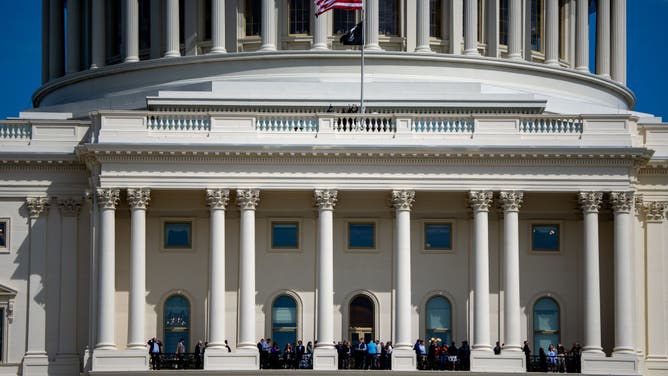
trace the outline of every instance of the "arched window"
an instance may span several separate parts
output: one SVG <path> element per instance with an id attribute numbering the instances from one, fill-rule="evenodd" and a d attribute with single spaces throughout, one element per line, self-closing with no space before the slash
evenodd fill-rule
<path id="1" fill-rule="evenodd" d="M 349 338 L 352 343 L 356 343 L 359 338 L 364 338 L 364 342 L 368 342 L 375 338 L 374 331 L 374 305 L 370 298 L 364 295 L 358 295 L 351 300 L 349 310 Z"/>
<path id="2" fill-rule="evenodd" d="M 452 340 L 451 331 L 452 318 L 451 311 L 451 305 L 448 299 L 441 296 L 434 296 L 427 301 L 425 313 L 425 330 L 426 328 L 425 338 L 427 341 L 432 338 L 440 338 L 442 342 L 449 344 Z"/>
<path id="3" fill-rule="evenodd" d="M 534 305 L 534 325 L 533 329 L 534 335 L 534 354 L 538 354 L 541 347 L 546 351 L 550 344 L 557 345 L 560 341 L 560 316 L 558 303 L 554 299 L 547 297 L 538 299 Z"/>
<path id="4" fill-rule="evenodd" d="M 281 295 L 274 300 L 272 307 L 272 341 L 277 343 L 281 349 L 288 343 L 295 344 L 297 339 L 297 305 L 295 299 L 287 295 Z"/>
<path id="5" fill-rule="evenodd" d="M 176 351 L 176 347 L 180 339 L 185 339 L 186 352 L 189 344 L 190 318 L 190 304 L 188 300 L 185 296 L 177 294 L 170 297 L 165 301 L 164 310 L 164 330 L 163 351 L 167 353 L 172 353 Z"/>

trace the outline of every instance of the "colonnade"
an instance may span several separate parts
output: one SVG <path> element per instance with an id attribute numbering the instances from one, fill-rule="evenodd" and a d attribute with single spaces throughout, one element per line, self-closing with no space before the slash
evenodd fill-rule
<path id="1" fill-rule="evenodd" d="M 98 0 L 67 0 L 68 17 L 66 26 L 63 15 L 63 0 L 43 0 L 43 30 L 48 30 L 48 34 L 43 43 L 43 82 L 85 69 L 82 65 L 84 31 L 82 18 L 84 4 L 89 4 L 91 9 L 90 62 L 89 68 L 93 69 L 105 66 L 105 2 Z M 610 78 L 621 83 L 626 84 L 626 0 L 599 0 L 597 9 L 596 50 L 596 74 L 604 78 Z M 473 56 L 479 55 L 478 45 L 479 13 L 478 0 L 452 0 L 442 3 L 448 7 L 449 53 Z M 527 13 L 520 0 L 508 0 L 507 58 L 514 60 L 531 60 L 530 52 L 524 50 L 528 36 L 528 28 L 522 25 Z M 569 0 L 568 5 L 575 8 L 575 54 L 572 67 L 580 71 L 589 72 L 589 9 L 587 0 Z M 123 0 L 122 27 L 122 62 L 129 63 L 139 61 L 139 0 Z M 164 33 L 160 32 L 160 22 L 151 25 L 152 32 L 162 36 L 165 47 L 162 57 L 177 57 L 181 55 L 179 40 L 179 0 L 155 0 L 150 3 L 164 7 Z M 559 55 L 560 33 L 559 29 L 560 17 L 559 0 L 544 0 L 545 10 L 544 63 L 551 66 L 559 66 Z M 261 51 L 276 51 L 278 47 L 276 0 L 261 0 Z M 415 53 L 430 53 L 430 0 L 416 0 Z M 224 0 L 212 0 L 211 15 L 212 45 L 209 53 L 225 53 L 228 49 L 225 45 L 225 25 L 232 17 L 226 17 Z M 379 0 L 367 0 L 365 25 L 366 49 L 373 51 L 382 51 L 379 41 Z M 312 50 L 328 50 L 328 39 L 331 33 L 327 29 L 327 16 L 314 18 Z M 486 18 L 488 30 L 498 30 L 500 22 L 499 0 L 495 0 L 488 10 L 497 14 Z M 494 43 L 493 51 L 497 51 L 498 33 L 487 33 L 495 36 L 488 43 Z M 159 12 L 151 8 L 152 23 L 159 20 L 152 15 Z M 152 36 L 152 44 L 161 42 Z M 495 52 L 494 57 L 500 56 Z"/>
<path id="2" fill-rule="evenodd" d="M 394 268 L 393 275 L 395 327 L 392 338 L 395 345 L 393 369 L 415 369 L 412 347 L 413 334 L 411 320 L 411 210 L 416 192 L 409 190 L 391 191 L 391 204 L 395 212 Z M 334 280 L 333 219 L 338 193 L 335 189 L 315 189 L 314 201 L 318 211 L 318 232 L 316 276 L 317 300 L 315 369 L 335 368 L 334 331 Z M 634 192 L 611 192 L 608 197 L 614 213 L 614 280 L 615 354 L 634 354 L 634 342 L 632 280 L 631 212 L 634 206 Z M 495 199 L 493 191 L 470 191 L 469 202 L 473 215 L 473 295 L 472 352 L 491 353 L 490 323 L 488 214 Z M 504 220 L 503 263 L 502 267 L 504 298 L 504 352 L 521 353 L 520 277 L 518 216 L 523 200 L 523 191 L 502 191 L 497 194 L 497 202 L 503 210 Z M 583 263 L 584 267 L 583 304 L 584 352 L 602 357 L 598 236 L 598 210 L 603 199 L 603 192 L 578 192 L 578 198 L 583 214 Z M 238 351 L 255 352 L 257 338 L 255 330 L 255 211 L 260 202 L 260 191 L 256 189 L 237 189 L 236 202 L 240 209 L 239 306 Z M 96 351 L 115 349 L 114 330 L 115 211 L 120 191 L 116 188 L 97 189 L 97 201 L 99 208 L 99 266 L 97 334 Z M 225 215 L 230 193 L 229 189 L 206 189 L 206 198 L 210 211 L 210 286 L 208 342 L 211 350 L 224 349 L 225 331 L 225 279 L 220 270 L 225 270 Z M 150 189 L 127 189 L 131 213 L 130 284 L 128 349 L 144 350 L 145 319 L 144 315 L 146 270 L 145 255 L 146 208 L 150 200 Z"/>

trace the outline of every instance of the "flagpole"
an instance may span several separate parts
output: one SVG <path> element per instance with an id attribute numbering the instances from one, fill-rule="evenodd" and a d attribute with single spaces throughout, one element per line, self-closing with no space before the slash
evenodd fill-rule
<path id="1" fill-rule="evenodd" d="M 365 30 L 367 23 L 365 19 L 365 1 L 363 0 L 362 3 L 362 36 L 361 59 L 361 70 L 360 93 L 360 113 L 365 113 L 364 96 L 364 66 L 365 68 L 364 59 L 365 45 L 366 41 Z"/>

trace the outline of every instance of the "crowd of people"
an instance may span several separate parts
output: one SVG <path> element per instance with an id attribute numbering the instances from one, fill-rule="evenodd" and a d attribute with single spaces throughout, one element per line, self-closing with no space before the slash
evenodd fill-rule
<path id="1" fill-rule="evenodd" d="M 199 369 L 203 368 L 204 353 L 208 344 L 207 342 L 198 341 L 196 345 L 193 353 L 187 353 L 186 349 L 185 338 L 180 338 L 176 345 L 173 353 L 167 351 L 163 352 L 163 342 L 154 337 L 147 342 L 150 359 L 150 368 L 154 370 L 158 370 L 162 368 L 177 369 Z M 229 353 L 231 349 L 226 339 L 224 345 Z"/>
<path id="2" fill-rule="evenodd" d="M 581 360 L 582 348 L 579 343 L 574 343 L 572 347 L 568 350 L 561 344 L 556 345 L 550 344 L 546 352 L 541 346 L 539 349 L 539 355 L 531 357 L 529 349 L 525 341 L 525 353 L 527 357 L 527 369 L 536 372 L 572 373 L 581 373 Z"/>
<path id="3" fill-rule="evenodd" d="M 427 346 L 424 340 L 418 339 L 413 348 L 416 354 L 417 362 L 417 369 L 424 370 L 470 370 L 470 347 L 467 341 L 462 341 L 459 348 L 453 340 L 449 345 L 445 342 L 438 338 L 431 338 Z"/>

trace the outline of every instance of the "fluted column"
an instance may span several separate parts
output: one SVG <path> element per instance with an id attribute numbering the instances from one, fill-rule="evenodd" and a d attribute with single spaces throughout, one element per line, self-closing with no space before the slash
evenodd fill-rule
<path id="1" fill-rule="evenodd" d="M 209 304 L 209 342 L 206 348 L 217 349 L 225 349 L 225 343 L 225 260 L 225 218 L 226 208 L 229 201 L 229 190 L 225 189 L 206 189 L 206 196 L 207 203 L 210 209 L 210 241 L 209 288 L 210 293 Z"/>
<path id="2" fill-rule="evenodd" d="M 334 289 L 333 230 L 333 212 L 337 199 L 337 190 L 315 190 L 314 195 L 315 202 L 318 209 L 318 235 L 316 279 L 317 283 L 317 300 L 316 338 L 318 342 L 315 349 L 314 358 L 314 370 L 337 370 L 337 353 L 334 347 L 334 305 L 333 301 Z"/>
<path id="3" fill-rule="evenodd" d="M 632 253 L 631 230 L 632 232 L 631 213 L 634 202 L 634 192 L 630 191 L 612 192 L 609 197 L 614 213 L 614 290 L 615 346 L 613 350 L 613 355 L 626 354 L 634 354 L 633 312 L 632 310 L 633 302 Z"/>
<path id="4" fill-rule="evenodd" d="M 473 292 L 474 296 L 473 319 L 473 350 L 491 352 L 490 337 L 489 294 L 489 270 L 488 229 L 488 213 L 492 200 L 493 195 L 491 191 L 469 191 L 469 203 L 473 210 L 474 220 L 474 247 L 473 251 L 474 263 L 474 269 Z"/>
<path id="5" fill-rule="evenodd" d="M 240 243 L 239 286 L 239 335 L 237 348 L 249 351 L 257 351 L 256 343 L 257 339 L 255 335 L 255 296 L 256 292 L 255 283 L 255 210 L 260 198 L 260 191 L 256 189 L 238 189 L 236 194 L 237 198 L 237 203 L 240 209 Z"/>
<path id="6" fill-rule="evenodd" d="M 555 66 L 559 66 L 559 0 L 545 0 L 546 10 L 546 35 L 545 58 L 545 64 Z"/>
<path id="7" fill-rule="evenodd" d="M 465 42 L 464 51 L 464 55 L 479 55 L 478 48 L 478 4 L 477 0 L 465 0 L 465 21 L 464 44 Z"/>
<path id="8" fill-rule="evenodd" d="M 596 45 L 596 74 L 605 78 L 610 78 L 610 0 L 598 0 L 597 17 L 597 30 L 596 34 L 597 38 Z"/>
<path id="9" fill-rule="evenodd" d="M 165 7 L 166 21 L 165 30 L 166 28 L 165 37 L 165 43 L 166 51 L 164 57 L 180 57 L 179 24 L 179 0 L 166 0 Z"/>
<path id="10" fill-rule="evenodd" d="M 430 40 L 430 13 L 429 0 L 417 0 L 417 36 L 416 47 L 415 52 L 423 52 L 425 53 L 432 52 L 429 44 Z"/>
<path id="11" fill-rule="evenodd" d="M 51 0 L 49 8 L 49 27 L 50 31 L 49 36 L 49 76 L 50 80 L 60 77 L 64 74 L 64 27 L 63 4 L 63 0 Z"/>
<path id="12" fill-rule="evenodd" d="M 611 31 L 612 35 L 612 44 L 611 75 L 613 80 L 626 85 L 626 55 L 627 51 L 626 44 L 626 0 L 612 0 L 612 27 Z"/>
<path id="13" fill-rule="evenodd" d="M 46 259 L 47 237 L 47 222 L 46 215 L 49 209 L 49 199 L 45 197 L 27 198 L 26 204 L 29 216 L 29 268 L 30 272 L 28 280 L 28 315 L 29 319 L 26 338 L 27 342 L 27 349 L 26 356 L 46 357 L 46 311 L 44 302 L 46 289 Z"/>
<path id="14" fill-rule="evenodd" d="M 584 291 L 583 296 L 584 308 L 584 346 L 583 351 L 588 354 L 599 356 L 603 356 L 601 344 L 600 282 L 599 261 L 598 211 L 602 200 L 602 192 L 580 192 L 578 198 L 579 204 L 581 205 L 583 213 L 583 235 L 584 240 L 583 249 L 584 283 L 583 282 Z"/>
<path id="15" fill-rule="evenodd" d="M 508 33 L 508 58 L 518 60 L 522 58 L 522 4 L 521 0 L 509 0 L 508 3 L 509 20 Z"/>
<path id="16" fill-rule="evenodd" d="M 77 358 L 77 317 L 76 313 L 77 301 L 77 276 L 78 270 L 77 266 L 78 216 L 81 206 L 81 199 L 60 199 L 58 203 L 62 216 L 62 225 L 61 274 L 61 283 L 58 350 L 57 354 Z"/>
<path id="17" fill-rule="evenodd" d="M 589 37 L 588 14 L 588 0 L 577 0 L 576 19 L 576 70 L 589 72 Z"/>
<path id="18" fill-rule="evenodd" d="M 100 0 L 93 0 L 91 6 L 91 16 L 92 20 L 91 25 L 92 30 L 91 57 L 91 64 L 90 69 L 102 68 L 105 64 L 105 2 Z"/>
<path id="19" fill-rule="evenodd" d="M 95 346 L 95 350 L 110 350 L 117 349 L 114 341 L 115 329 L 114 331 L 115 292 L 115 211 L 119 198 L 119 189 L 115 188 L 101 188 L 96 191 L 100 217 L 99 222 L 99 254 L 98 265 L 99 271 L 98 292 L 97 296 L 98 300 L 98 325 L 97 342 Z"/>
<path id="20" fill-rule="evenodd" d="M 135 62 L 139 61 L 139 53 L 138 49 L 139 39 L 139 19 L 138 0 L 124 0 L 124 4 L 123 9 L 124 13 L 123 18 L 123 30 L 124 62 Z"/>
<path id="21" fill-rule="evenodd" d="M 500 192 L 500 198 L 504 213 L 504 289 L 504 351 L 510 351 L 521 352 L 521 344 L 520 282 L 519 239 L 519 209 L 523 200 L 523 192 L 511 191 Z"/>
<path id="22" fill-rule="evenodd" d="M 327 14 L 323 14 L 318 17 L 315 17 L 314 23 L 314 27 L 313 44 L 311 50 L 328 50 L 327 38 L 328 34 L 327 27 Z"/>
<path id="23" fill-rule="evenodd" d="M 261 5 L 262 3 L 261 32 L 261 37 L 262 43 L 260 51 L 275 51 L 277 50 L 276 9 L 275 0 L 262 0 Z"/>
<path id="24" fill-rule="evenodd" d="M 42 29 L 41 34 L 42 41 L 41 48 L 42 46 L 41 53 L 42 62 L 41 66 L 42 70 L 41 71 L 41 80 L 42 84 L 48 82 L 49 78 L 49 44 L 50 28 L 49 23 L 50 19 L 49 8 L 49 0 L 42 0 L 42 10 L 41 25 Z"/>
<path id="25" fill-rule="evenodd" d="M 146 283 L 146 212 L 150 199 L 150 190 L 146 188 L 134 189 L 136 188 L 127 189 L 127 199 L 130 206 L 131 214 L 130 271 L 129 307 L 128 330 L 128 348 L 141 350 L 145 350 L 145 305 Z"/>
<path id="26" fill-rule="evenodd" d="M 364 20 L 366 24 L 364 31 L 365 45 L 365 49 L 371 51 L 378 51 L 382 50 L 379 44 L 379 5 L 378 0 L 366 0 L 366 9 L 365 11 L 366 15 L 366 19 Z"/>
<path id="27" fill-rule="evenodd" d="M 642 208 L 646 229 L 645 243 L 647 248 L 647 274 L 646 278 L 647 284 L 647 349 L 647 360 L 654 360 L 665 361 L 668 356 L 668 351 L 665 334 L 666 330 L 666 319 L 664 315 L 666 290 L 665 281 L 665 253 L 666 247 L 664 229 L 665 214 L 668 207 L 668 202 L 663 201 L 659 202 L 647 202 L 643 204 Z"/>
<path id="28" fill-rule="evenodd" d="M 212 15 L 211 19 L 212 25 L 211 24 L 212 34 L 212 48 L 210 53 L 226 53 L 225 42 L 225 0 L 212 0 Z"/>
<path id="29" fill-rule="evenodd" d="M 81 57 L 80 53 L 81 49 L 81 14 L 82 16 L 81 8 L 81 4 L 80 0 L 67 0 L 67 48 L 66 69 L 66 73 L 72 73 L 80 71 L 80 63 Z"/>

